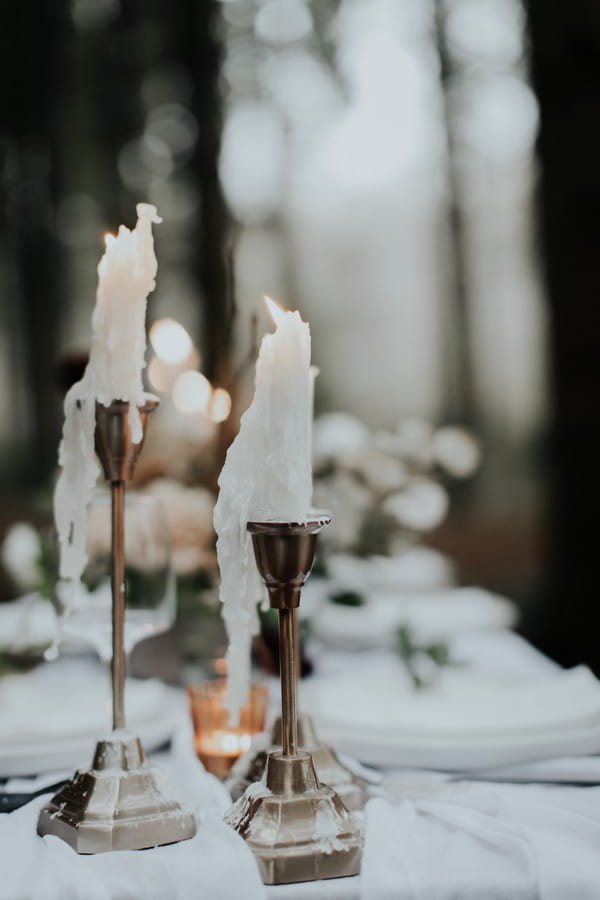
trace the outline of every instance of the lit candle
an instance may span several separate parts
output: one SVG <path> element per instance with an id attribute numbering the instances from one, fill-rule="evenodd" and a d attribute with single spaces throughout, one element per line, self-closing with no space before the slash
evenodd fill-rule
<path id="1" fill-rule="evenodd" d="M 153 205 L 137 204 L 138 220 L 134 230 L 121 226 L 117 236 L 107 235 L 105 252 L 98 266 L 99 279 L 95 307 L 92 318 L 92 346 L 89 361 L 83 378 L 71 387 L 65 398 L 63 436 L 59 450 L 59 463 L 62 469 L 56 488 L 54 502 L 55 517 L 60 546 L 60 574 L 62 578 L 79 579 L 87 561 L 85 549 L 85 522 L 86 512 L 99 472 L 94 450 L 95 414 L 96 400 L 108 407 L 113 400 L 130 401 L 129 415 L 134 444 L 143 439 L 138 407 L 150 398 L 143 390 L 142 378 L 146 345 L 145 320 L 147 297 L 154 287 L 157 268 L 151 225 L 162 221 Z"/>
<path id="2" fill-rule="evenodd" d="M 250 680 L 250 651 L 252 635 L 258 632 L 259 624 L 257 606 L 264 592 L 254 565 L 246 523 L 253 520 L 290 521 L 305 521 L 309 512 L 312 489 L 310 442 L 310 331 L 297 312 L 284 311 L 266 297 L 267 304 L 276 325 L 276 333 L 263 337 L 256 368 L 256 383 L 253 401 L 241 420 L 239 433 L 229 449 L 219 480 L 220 491 L 214 516 L 221 581 L 220 594 L 229 641 L 227 658 L 228 688 L 225 702 L 234 722 L 247 698 Z"/>

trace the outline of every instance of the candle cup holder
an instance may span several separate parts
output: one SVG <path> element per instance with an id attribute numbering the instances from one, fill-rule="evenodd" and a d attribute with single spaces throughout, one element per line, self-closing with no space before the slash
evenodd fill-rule
<path id="1" fill-rule="evenodd" d="M 298 713 L 298 743 L 300 748 L 311 753 L 319 781 L 334 789 L 348 810 L 355 811 L 363 809 L 367 799 L 367 782 L 341 762 L 334 749 L 323 743 L 316 730 L 312 717 L 305 713 Z M 281 717 L 277 717 L 273 725 L 268 746 L 251 750 L 236 763 L 226 784 L 234 802 L 238 799 L 250 784 L 261 779 L 265 768 L 268 753 L 281 750 Z"/>
<path id="2" fill-rule="evenodd" d="M 195 750 L 206 770 L 223 780 L 227 778 L 233 765 L 240 756 L 248 750 L 253 736 L 264 731 L 268 694 L 267 685 L 260 683 L 251 684 L 248 701 L 241 711 L 239 724 L 234 727 L 229 725 L 229 712 L 223 704 L 227 686 L 226 678 L 214 680 L 188 686 L 188 699 L 194 730 Z"/>
<path id="3" fill-rule="evenodd" d="M 112 678 L 113 732 L 97 743 L 91 769 L 79 771 L 42 809 L 38 821 L 38 834 L 58 836 L 79 853 L 89 854 L 115 850 L 134 850 L 181 841 L 193 837 L 197 829 L 192 813 L 181 805 L 161 771 L 147 760 L 140 739 L 125 728 L 124 697 L 125 675 L 124 628 L 124 510 L 125 482 L 131 479 L 143 442 L 132 443 L 129 421 L 129 403 L 115 400 L 109 407 L 96 403 L 96 449 L 106 478 L 111 484 L 112 507 L 111 562 L 113 642 Z M 158 405 L 158 401 L 151 401 L 139 409 L 144 434 L 148 415 Z"/>
<path id="4" fill-rule="evenodd" d="M 262 782 L 250 786 L 225 816 L 225 820 L 245 839 L 257 860 L 265 884 L 279 884 L 355 875 L 359 871 L 363 840 L 361 825 L 347 809 L 335 791 L 319 781 L 310 751 L 299 749 L 296 703 L 297 633 L 296 610 L 300 602 L 301 590 L 313 564 L 317 534 L 330 520 L 327 515 L 301 523 L 250 522 L 247 527 L 251 534 L 257 566 L 268 590 L 271 607 L 279 610 L 282 709 L 281 724 L 282 751 L 268 753 Z"/>

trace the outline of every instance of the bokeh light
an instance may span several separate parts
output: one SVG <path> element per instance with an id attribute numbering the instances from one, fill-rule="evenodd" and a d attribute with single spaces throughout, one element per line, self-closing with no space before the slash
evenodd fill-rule
<path id="1" fill-rule="evenodd" d="M 299 41 L 311 33 L 313 24 L 311 14 L 307 4 L 298 0 L 271 0 L 260 7 L 255 18 L 255 35 L 261 40 L 274 44 L 283 44 Z"/>
<path id="2" fill-rule="evenodd" d="M 238 219 L 249 224 L 259 223 L 278 208 L 283 174 L 284 135 L 280 118 L 270 105 L 246 100 L 233 104 L 226 121 L 223 134 L 220 164 L 220 173 L 227 198 Z"/>
<path id="3" fill-rule="evenodd" d="M 74 24 L 83 30 L 88 30 L 99 29 L 107 26 L 118 17 L 121 11 L 121 5 L 119 0 L 73 0 L 71 8 L 71 13 Z"/>
<path id="4" fill-rule="evenodd" d="M 538 105 L 533 92 L 518 75 L 501 73 L 481 78 L 462 88 L 461 115 L 457 124 L 463 140 L 469 148 L 495 164 L 510 164 L 532 151 L 537 132 L 539 117 Z"/>
<path id="5" fill-rule="evenodd" d="M 431 530 L 439 526 L 445 518 L 448 511 L 449 503 L 448 495 L 441 485 L 426 478 L 416 479 L 404 489 L 390 495 L 383 501 L 382 508 L 383 512 L 391 517 L 400 527 L 421 532 Z"/>
<path id="6" fill-rule="evenodd" d="M 436 462 L 454 477 L 463 478 L 470 476 L 477 468 L 480 462 L 481 452 L 479 441 L 466 429 L 454 426 L 446 426 L 438 429 L 433 438 L 433 452 Z"/>
<path id="7" fill-rule="evenodd" d="M 172 395 L 174 404 L 179 411 L 188 414 L 206 412 L 211 399 L 212 389 L 209 380 L 198 371 L 189 370 L 179 375 L 173 386 Z"/>
<path id="8" fill-rule="evenodd" d="M 170 388 L 172 381 L 172 373 L 171 368 L 155 355 L 150 361 L 147 368 L 147 375 L 152 389 L 165 394 Z"/>
<path id="9" fill-rule="evenodd" d="M 181 324 L 170 318 L 164 318 L 153 323 L 149 333 L 150 342 L 154 351 L 159 359 L 171 365 L 180 365 L 188 358 L 194 347 L 190 336 L 186 330 Z"/>
<path id="10" fill-rule="evenodd" d="M 192 113 L 180 104 L 173 103 L 159 105 L 151 110 L 146 121 L 145 133 L 148 137 L 158 139 L 168 146 L 173 154 L 178 160 L 187 159 L 193 150 L 198 134 L 198 128 L 196 120 Z"/>
<path id="11" fill-rule="evenodd" d="M 214 422 L 218 424 L 226 420 L 230 414 L 232 406 L 231 396 L 227 390 L 221 387 L 214 389 L 208 410 L 208 417 Z"/>

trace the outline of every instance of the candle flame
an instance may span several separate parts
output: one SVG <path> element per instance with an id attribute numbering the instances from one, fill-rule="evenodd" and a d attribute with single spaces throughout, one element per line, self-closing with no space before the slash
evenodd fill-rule
<path id="1" fill-rule="evenodd" d="M 264 299 L 270 314 L 276 326 L 278 327 L 284 322 L 285 310 L 266 295 L 264 295 Z"/>

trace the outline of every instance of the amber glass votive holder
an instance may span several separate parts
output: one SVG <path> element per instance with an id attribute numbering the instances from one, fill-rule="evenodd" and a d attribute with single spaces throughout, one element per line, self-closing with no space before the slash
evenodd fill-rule
<path id="1" fill-rule="evenodd" d="M 188 693 L 191 717 L 193 722 L 196 753 L 207 770 L 221 779 L 225 779 L 236 760 L 249 749 L 253 735 L 264 730 L 268 696 L 267 686 L 262 683 L 252 683 L 247 704 L 242 708 L 238 725 L 234 726 L 229 725 L 229 712 L 223 705 L 226 689 L 226 679 L 218 679 L 188 686 Z"/>

